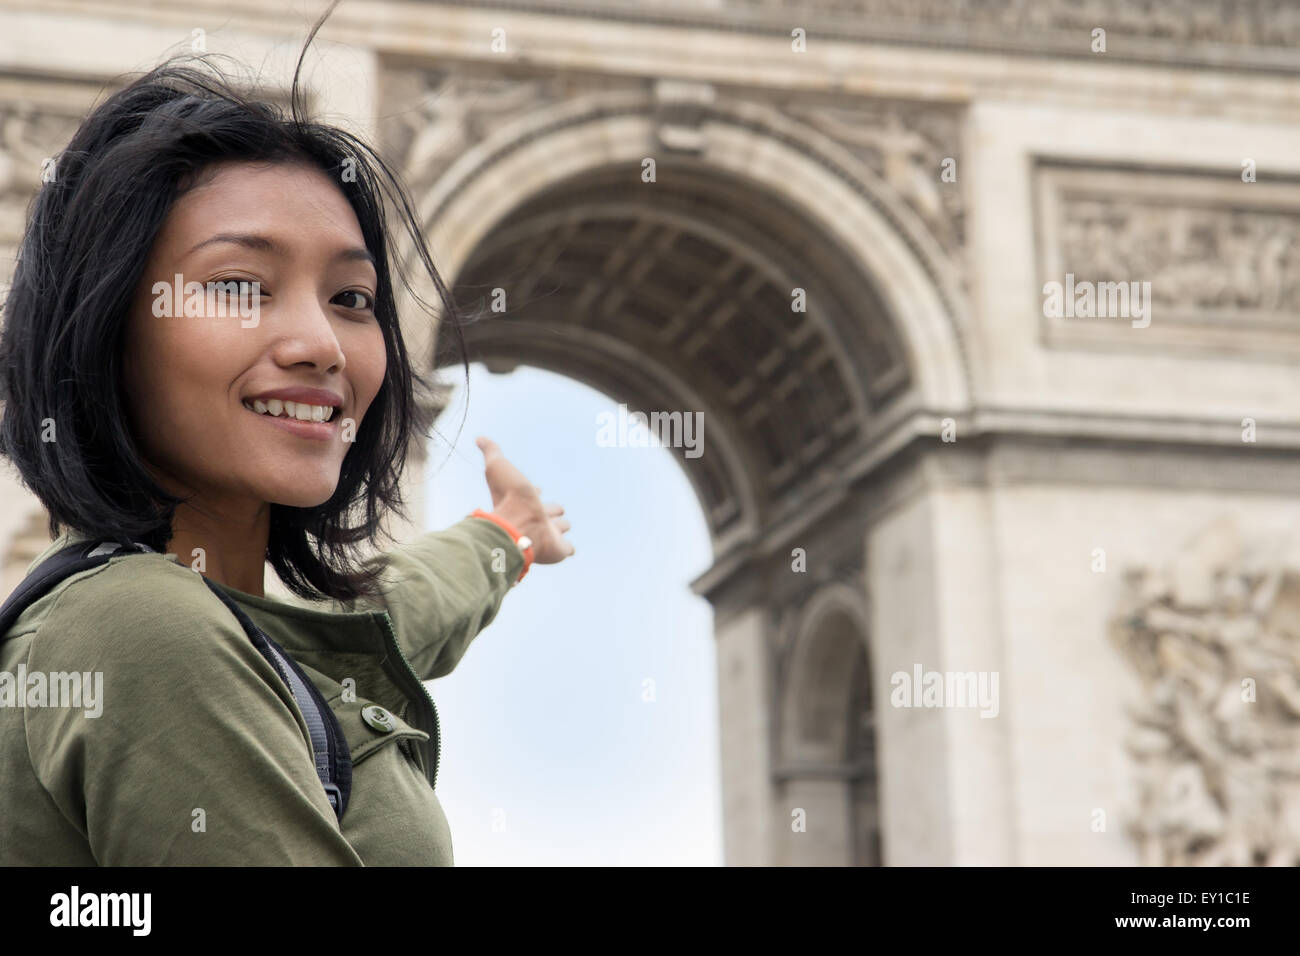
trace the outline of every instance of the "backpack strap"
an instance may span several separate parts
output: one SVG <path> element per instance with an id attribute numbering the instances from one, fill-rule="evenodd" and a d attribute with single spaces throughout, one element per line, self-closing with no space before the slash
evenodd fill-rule
<path id="1" fill-rule="evenodd" d="M 105 563 L 104 549 L 113 546 L 94 542 L 84 542 L 64 548 L 48 558 L 24 578 L 0 607 L 0 636 L 8 632 L 26 608 L 48 592 L 62 580 L 72 575 Z M 131 549 L 153 550 L 142 544 L 132 544 Z"/>
<path id="2" fill-rule="evenodd" d="M 306 721 L 312 741 L 316 770 L 337 817 L 341 820 L 350 796 L 352 773 L 350 749 L 336 717 L 315 685 L 306 677 L 299 664 L 274 641 L 256 626 L 243 609 L 208 578 L 204 577 L 204 581 L 212 592 L 233 612 L 253 644 L 273 666 L 288 686 Z"/>
<path id="3" fill-rule="evenodd" d="M 311 739 L 316 770 L 331 806 L 340 822 L 349 801 L 352 779 L 352 760 L 346 738 L 337 719 L 319 691 L 293 659 L 275 642 L 255 625 L 245 612 L 211 580 L 203 576 L 205 584 L 235 616 L 249 639 L 287 685 L 307 724 Z M 158 553 L 144 544 L 88 541 L 73 544 L 53 554 L 32 571 L 0 606 L 0 637 L 7 633 L 25 609 L 69 576 L 105 564 L 111 557 L 124 553 Z"/>

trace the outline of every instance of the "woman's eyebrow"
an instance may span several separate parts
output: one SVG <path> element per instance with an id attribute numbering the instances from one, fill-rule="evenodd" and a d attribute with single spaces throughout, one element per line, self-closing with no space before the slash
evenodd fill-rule
<path id="1" fill-rule="evenodd" d="M 288 251 L 283 244 L 269 237 L 257 234 L 235 233 L 220 233 L 201 241 L 186 252 L 187 257 L 205 246 L 221 243 L 236 244 L 256 251 L 267 252 L 283 258 L 288 256 Z M 363 247 L 349 247 L 337 251 L 332 258 L 337 260 L 358 261 L 365 261 L 375 266 L 375 260 L 371 253 Z"/>

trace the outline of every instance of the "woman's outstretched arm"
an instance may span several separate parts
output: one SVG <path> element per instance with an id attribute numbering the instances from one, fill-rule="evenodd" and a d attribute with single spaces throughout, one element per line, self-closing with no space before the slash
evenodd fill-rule
<path id="1" fill-rule="evenodd" d="M 498 525 L 483 518 L 468 517 L 449 528 L 426 534 L 369 560 L 382 564 L 385 601 L 400 647 L 422 681 L 445 676 L 455 668 L 475 637 L 495 618 L 508 591 L 516 583 L 526 561 L 510 534 Z M 559 505 L 542 505 L 539 490 L 486 438 L 478 439 L 485 458 L 485 476 L 493 502 L 493 511 L 532 542 L 534 564 L 555 564 L 576 551 L 562 536 L 570 525 Z M 356 602 L 354 610 L 380 609 L 379 605 Z"/>

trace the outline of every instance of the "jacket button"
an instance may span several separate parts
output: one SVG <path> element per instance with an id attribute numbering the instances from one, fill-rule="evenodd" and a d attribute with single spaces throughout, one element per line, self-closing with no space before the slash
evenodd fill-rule
<path id="1" fill-rule="evenodd" d="M 382 707 L 373 705 L 365 708 L 361 711 L 362 718 L 367 725 L 378 732 L 387 733 L 395 729 L 392 715 Z"/>

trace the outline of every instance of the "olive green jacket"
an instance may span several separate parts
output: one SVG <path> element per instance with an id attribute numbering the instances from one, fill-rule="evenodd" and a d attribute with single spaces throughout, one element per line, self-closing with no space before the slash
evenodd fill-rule
<path id="1" fill-rule="evenodd" d="M 263 631 L 298 661 L 341 722 L 354 761 L 351 798 L 340 825 L 315 772 L 309 729 L 287 686 L 198 574 L 172 555 L 126 554 L 69 578 L 29 607 L 0 641 L 0 865 L 453 865 L 451 833 L 434 790 L 441 742 L 436 710 L 421 681 L 451 673 L 477 633 L 491 622 L 524 564 L 509 534 L 491 521 L 468 517 L 445 531 L 427 534 L 370 560 L 382 563 L 386 610 L 371 603 L 280 601 L 222 587 Z M 36 564 L 80 535 L 63 535 L 35 560 Z M 81 695 L 68 675 L 81 674 Z"/>

